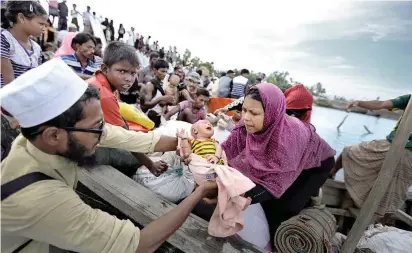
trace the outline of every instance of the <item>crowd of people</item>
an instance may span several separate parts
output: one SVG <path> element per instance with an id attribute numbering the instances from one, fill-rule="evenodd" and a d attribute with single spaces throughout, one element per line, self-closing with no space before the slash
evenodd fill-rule
<path id="1" fill-rule="evenodd" d="M 115 40 L 113 22 L 106 18 L 101 22 L 106 38 L 98 38 L 93 35 L 93 27 L 90 22 L 90 6 L 81 16 L 74 4 L 69 25 L 66 1 L 50 5 L 49 13 L 36 1 L 8 1 L 4 8 L 5 19 L 1 35 L 1 48 L 2 152 L 1 174 L 2 194 L 2 252 L 15 252 L 24 248 L 28 252 L 48 252 L 48 244 L 78 252 L 153 252 L 182 225 L 191 212 L 209 221 L 216 206 L 213 200 L 217 192 L 217 182 L 208 182 L 201 184 L 173 210 L 141 230 L 128 221 L 123 221 L 85 204 L 75 192 L 78 168 L 109 164 L 130 178 L 142 164 L 158 177 L 169 168 L 165 162 L 154 162 L 146 155 L 153 152 L 177 151 L 185 162 L 193 146 L 184 133 L 178 132 L 175 137 L 167 137 L 152 129 L 133 130 L 120 113 L 119 101 L 133 105 L 153 121 L 156 129 L 165 121 L 174 119 L 194 124 L 208 120 L 204 131 L 217 121 L 207 117 L 207 105 L 211 97 L 211 73 L 205 68 L 196 69 L 179 64 L 176 46 L 165 53 L 157 41 L 150 43 L 150 36 L 145 40 L 131 29 L 128 41 L 122 41 L 126 30 L 121 24 Z M 235 111 L 226 128 L 231 133 L 219 150 L 219 154 L 206 158 L 211 161 L 221 161 L 223 151 L 227 157 L 227 163 L 252 181 L 256 186 L 244 194 L 251 203 L 260 203 L 264 209 L 272 238 L 280 224 L 298 213 L 310 204 L 311 197 L 317 195 L 322 184 L 341 167 L 345 167 L 345 174 L 354 175 L 347 179 L 349 184 L 357 186 L 363 180 L 362 192 L 355 190 L 356 204 L 361 205 L 374 181 L 367 172 L 362 178 L 356 173 L 358 166 L 370 171 L 371 159 L 375 159 L 373 171 L 377 174 L 395 133 L 396 127 L 388 139 L 346 148 L 335 164 L 335 151 L 317 134 L 314 126 L 310 124 L 313 99 L 312 94 L 301 84 L 284 91 L 266 82 L 266 76 L 259 77 L 257 82 L 251 83 L 248 78 L 249 70 L 243 69 L 238 77 L 230 70 L 219 79 L 218 97 L 232 98 L 233 102 L 214 112 L 217 118 L 227 118 L 226 112 Z M 412 183 L 411 137 L 397 175 L 381 213 L 399 206 L 406 199 L 405 188 Z M 372 102 L 357 102 L 350 105 L 374 109 L 405 109 L 411 94 L 379 104 Z M 49 15 L 59 18 L 57 32 L 53 27 Z M 148 66 L 143 66 L 139 54 L 149 55 Z M 84 30 L 78 33 L 80 16 L 84 18 Z M 379 161 L 372 154 L 383 151 Z M 102 50 L 102 40 L 108 41 L 107 46 Z M 355 154 L 370 154 L 370 159 Z"/>

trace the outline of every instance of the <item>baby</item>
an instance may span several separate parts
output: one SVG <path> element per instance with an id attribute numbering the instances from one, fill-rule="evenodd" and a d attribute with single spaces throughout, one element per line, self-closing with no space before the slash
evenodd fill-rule
<path id="1" fill-rule="evenodd" d="M 176 75 L 172 75 L 169 80 L 169 83 L 165 90 L 165 94 L 169 96 L 171 96 L 175 98 L 175 102 L 176 104 L 179 100 L 179 96 L 178 87 L 180 81 L 180 77 Z"/>
<path id="2" fill-rule="evenodd" d="M 177 86 L 178 86 L 180 81 L 180 77 L 176 75 L 172 75 L 169 80 L 169 83 L 165 90 L 165 95 L 167 96 L 171 96 L 175 99 L 175 103 L 170 105 L 174 106 L 178 103 L 179 99 L 179 92 Z M 167 105 L 162 107 L 163 114 L 166 114 L 169 110 L 168 106 Z"/>
<path id="3" fill-rule="evenodd" d="M 179 139 L 178 146 L 183 149 L 183 145 L 191 149 L 189 168 L 197 185 L 207 181 L 216 181 L 218 188 L 218 197 L 216 200 L 217 204 L 209 223 L 208 230 L 209 234 L 215 237 L 227 237 L 235 234 L 243 229 L 243 222 L 242 211 L 246 209 L 251 203 L 251 199 L 243 196 L 245 193 L 256 186 L 250 179 L 234 168 L 230 167 L 226 164 L 226 157 L 224 152 L 218 142 L 213 138 L 214 130 L 211 124 L 208 120 L 201 120 L 192 125 L 191 132 L 193 139 L 188 139 L 187 136 L 178 135 Z"/>
<path id="4" fill-rule="evenodd" d="M 206 159 L 210 163 L 222 165 L 227 163 L 224 160 L 225 155 L 219 143 L 213 138 L 214 132 L 213 126 L 211 124 L 208 120 L 201 120 L 194 123 L 191 129 L 191 133 L 194 139 L 189 139 L 189 143 L 191 148 L 192 153 L 200 156 Z"/>

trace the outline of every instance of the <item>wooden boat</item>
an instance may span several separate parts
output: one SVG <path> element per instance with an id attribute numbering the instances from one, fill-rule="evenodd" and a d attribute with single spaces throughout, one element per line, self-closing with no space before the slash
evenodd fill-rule
<path id="1" fill-rule="evenodd" d="M 140 227 L 144 227 L 170 210 L 176 205 L 160 197 L 124 175 L 115 169 L 109 166 L 100 166 L 92 170 L 82 170 L 79 176 L 80 184 L 80 194 L 85 202 L 95 207 L 109 212 L 121 218 L 127 218 L 131 220 Z M 218 252 L 232 253 L 239 252 L 268 252 L 265 250 L 257 247 L 237 237 L 221 238 L 217 238 L 209 236 L 207 231 L 208 223 L 195 215 L 191 214 L 187 220 L 179 230 L 171 236 L 158 252 L 178 252 L 182 251 L 187 253 Z M 322 198 L 323 202 L 333 214 L 337 217 L 338 225 L 342 227 L 347 218 L 353 219 L 357 217 L 359 211 L 347 197 L 346 190 L 343 182 L 328 179 L 322 188 Z M 412 226 L 412 220 L 404 211 L 399 211 L 396 217 L 401 220 Z M 410 195 L 408 201 L 412 201 L 412 195 Z"/>
<path id="2" fill-rule="evenodd" d="M 92 170 L 82 170 L 79 177 L 81 184 L 89 189 L 95 196 L 97 200 L 90 201 L 90 197 L 84 196 L 85 200 L 91 205 L 120 216 L 127 217 L 141 227 L 147 225 L 154 220 L 158 218 L 175 206 L 174 204 L 160 197 L 119 172 L 115 169 L 109 166 L 102 166 Z M 207 252 L 226 252 L 230 253 L 239 252 L 266 252 L 265 250 L 257 247 L 241 239 L 235 237 L 223 238 L 217 238 L 209 236 L 207 232 L 208 223 L 192 213 L 180 229 L 169 238 L 163 248 L 159 252 L 194 252 L 198 253 Z M 346 218 L 350 219 L 359 218 L 357 223 L 371 224 L 371 219 L 365 220 L 361 219 L 367 211 L 372 218 L 375 209 L 367 210 L 360 210 L 356 208 L 347 193 L 344 183 L 339 181 L 329 179 L 322 188 L 322 201 L 331 212 L 338 218 L 338 225 L 343 229 Z M 412 226 L 411 210 L 409 204 L 409 210 L 400 210 L 394 215 L 399 219 Z M 348 238 L 355 232 L 362 234 L 366 226 L 360 230 L 356 222 Z M 360 237 L 353 239 L 347 241 L 347 247 L 355 247 Z M 401 149 L 406 145 L 396 145 L 396 148 Z M 402 129 L 402 134 L 406 136 L 407 132 Z M 412 201 L 412 197 L 410 194 L 408 202 Z M 376 181 L 378 185 L 382 181 Z M 371 195 L 375 193 L 372 189 Z M 408 119 L 410 121 L 412 125 L 412 120 Z"/>
<path id="3" fill-rule="evenodd" d="M 170 210 L 176 205 L 162 198 L 124 175 L 115 169 L 109 166 L 100 166 L 91 170 L 82 170 L 79 176 L 80 183 L 78 190 L 84 201 L 90 205 L 116 215 L 122 218 L 128 218 L 140 227 L 144 227 Z M 245 252 L 262 253 L 267 251 L 236 237 L 222 238 L 211 237 L 207 232 L 208 222 L 192 214 L 191 214 L 182 227 L 167 240 L 167 243 L 157 252 L 176 252 L 199 253 L 219 252 L 230 253 L 241 253 Z"/>

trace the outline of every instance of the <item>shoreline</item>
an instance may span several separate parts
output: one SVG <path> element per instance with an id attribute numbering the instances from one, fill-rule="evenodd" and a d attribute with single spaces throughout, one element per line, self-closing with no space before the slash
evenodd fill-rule
<path id="1" fill-rule="evenodd" d="M 366 109 L 360 108 L 352 108 L 351 111 L 353 113 L 357 113 L 366 115 L 371 116 L 383 118 L 395 120 L 399 120 L 402 114 L 402 111 L 392 112 L 394 111 L 384 110 L 370 111 Z M 315 98 L 314 103 L 316 106 L 334 109 L 344 111 L 346 110 L 346 106 L 347 102 L 335 100 L 331 100 L 320 98 Z"/>

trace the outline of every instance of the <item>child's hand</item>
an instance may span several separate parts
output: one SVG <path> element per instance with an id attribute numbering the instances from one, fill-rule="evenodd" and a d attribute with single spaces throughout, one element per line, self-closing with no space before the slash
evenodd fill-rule
<path id="1" fill-rule="evenodd" d="M 161 160 L 160 161 L 154 162 L 153 162 L 149 168 L 148 168 L 151 173 L 157 177 L 161 175 L 163 173 L 168 169 L 168 164 L 165 162 Z"/>
<path id="2" fill-rule="evenodd" d="M 191 160 L 190 157 L 188 158 L 183 160 L 184 164 L 188 166 L 189 165 Z"/>
<path id="3" fill-rule="evenodd" d="M 188 136 L 185 130 L 184 129 L 181 129 L 177 130 L 176 136 L 181 139 L 188 139 Z"/>
<path id="4" fill-rule="evenodd" d="M 178 143 L 177 150 L 177 154 L 184 160 L 185 160 L 189 157 L 191 153 L 191 149 L 189 144 L 187 135 L 184 129 L 181 129 L 177 131 Z"/>
<path id="5" fill-rule="evenodd" d="M 219 162 L 219 158 L 215 155 L 208 155 L 206 158 L 206 160 L 210 163 L 217 164 Z"/>

